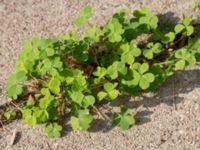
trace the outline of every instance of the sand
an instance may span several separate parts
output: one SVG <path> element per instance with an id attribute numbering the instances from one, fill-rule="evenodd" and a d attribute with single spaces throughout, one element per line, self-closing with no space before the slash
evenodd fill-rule
<path id="1" fill-rule="evenodd" d="M 177 73 L 174 78 L 170 78 L 155 94 L 148 94 L 143 98 L 134 98 L 124 97 L 113 103 L 113 107 L 117 107 L 121 102 L 131 109 L 133 114 L 137 107 L 141 108 L 136 115 L 139 120 L 138 124 L 126 131 L 116 128 L 111 128 L 105 124 L 103 120 L 99 119 L 95 120 L 92 129 L 87 132 L 74 132 L 66 126 L 66 131 L 62 138 L 54 139 L 48 139 L 43 132 L 43 126 L 39 125 L 32 128 L 29 127 L 20 120 L 17 120 L 7 125 L 0 129 L 0 149 L 25 150 L 64 150 L 132 150 L 196 150 L 200 149 L 200 92 L 199 64 L 194 67 Z M 88 5 L 92 6 L 94 10 L 94 15 L 89 22 L 94 25 L 102 25 L 111 17 L 113 13 L 122 8 L 128 8 L 131 10 L 145 6 L 161 16 L 161 19 L 168 18 L 172 21 L 178 22 L 184 13 L 189 16 L 195 12 L 192 6 L 195 0 L 126 0 L 58 0 L 0 0 L 0 106 L 9 101 L 5 93 L 5 82 L 9 74 L 12 70 L 17 59 L 17 55 L 21 50 L 23 41 L 36 36 L 43 37 L 52 37 L 67 33 L 73 29 L 73 20 L 83 6 Z M 14 131 L 17 131 L 15 145 L 9 145 Z"/>

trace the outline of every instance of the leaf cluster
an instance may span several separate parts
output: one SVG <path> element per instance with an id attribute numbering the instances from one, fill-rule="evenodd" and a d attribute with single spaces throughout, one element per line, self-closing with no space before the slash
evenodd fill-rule
<path id="1" fill-rule="evenodd" d="M 44 123 L 48 124 L 45 131 L 48 137 L 61 137 L 62 127 L 57 123 L 65 117 L 70 117 L 69 122 L 73 130 L 79 130 L 84 131 L 89 129 L 94 119 L 95 109 L 103 101 L 113 101 L 122 95 L 128 95 L 133 96 L 137 95 L 141 92 L 155 91 L 170 76 L 177 70 L 181 70 L 188 66 L 196 64 L 196 58 L 199 53 L 199 46 L 200 36 L 196 34 L 190 17 L 185 16 L 180 24 L 175 25 L 170 31 L 161 30 L 158 17 L 145 7 L 130 13 L 125 9 L 115 14 L 104 26 L 88 28 L 86 32 L 82 35 L 78 35 L 76 31 L 72 31 L 68 35 L 64 35 L 54 38 L 35 38 L 24 42 L 23 49 L 19 57 L 14 71 L 8 79 L 7 86 L 7 90 L 8 96 L 15 100 L 21 97 L 26 98 L 26 105 L 20 109 L 24 122 L 31 126 L 37 124 Z M 114 112 L 112 124 L 126 129 L 135 123 L 135 119 L 127 109 L 122 107 L 120 112 Z M 74 22 L 78 27 L 86 24 L 88 20 L 92 15 L 92 7 L 86 6 L 80 13 Z M 15 116 L 13 112 L 7 112 L 4 117 L 11 119 Z M 143 41 L 137 41 L 145 35 L 149 38 Z"/>

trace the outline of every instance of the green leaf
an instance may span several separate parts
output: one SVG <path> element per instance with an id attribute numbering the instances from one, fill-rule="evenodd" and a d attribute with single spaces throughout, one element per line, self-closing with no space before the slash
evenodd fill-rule
<path id="1" fill-rule="evenodd" d="M 30 126 L 32 126 L 36 124 L 37 124 L 37 120 L 36 117 L 32 116 L 27 116 L 24 121 Z"/>
<path id="2" fill-rule="evenodd" d="M 129 11 L 128 9 L 123 9 L 113 15 L 113 19 L 114 18 L 118 19 L 121 24 L 125 25 L 129 23 L 128 16 L 129 18 L 129 13 L 128 15 Z"/>
<path id="3" fill-rule="evenodd" d="M 47 110 L 38 108 L 34 108 L 33 111 L 33 116 L 32 117 L 36 118 L 37 122 L 38 123 L 42 123 L 48 121 L 49 117 L 49 114 Z"/>
<path id="4" fill-rule="evenodd" d="M 81 131 L 85 131 L 90 127 L 90 123 L 91 123 L 93 119 L 91 115 L 90 115 L 88 111 L 82 110 L 84 111 L 80 110 L 82 111 L 79 111 L 79 113 L 77 117 L 73 116 L 71 117 L 70 122 L 71 125 L 74 131 L 80 130 Z"/>
<path id="5" fill-rule="evenodd" d="M 145 63 L 141 64 L 141 66 L 139 68 L 139 72 L 142 74 L 148 71 L 149 69 L 149 65 L 146 63 Z"/>
<path id="6" fill-rule="evenodd" d="M 175 67 L 176 70 L 180 70 L 184 69 L 185 65 L 185 60 L 180 60 L 176 62 Z"/>
<path id="7" fill-rule="evenodd" d="M 22 94 L 23 90 L 22 84 L 21 86 L 20 83 L 22 83 L 22 82 L 27 80 L 27 77 L 25 72 L 23 71 L 18 71 L 10 75 L 7 81 L 7 83 L 6 88 L 8 96 L 14 99 L 17 99 L 18 96 Z"/>
<path id="8" fill-rule="evenodd" d="M 119 19 L 113 18 L 112 19 L 107 25 L 105 29 L 107 33 L 107 36 L 110 42 L 113 43 L 121 41 L 122 39 L 121 35 L 125 32 L 124 31 L 121 24 L 120 24 L 118 20 Z"/>
<path id="9" fill-rule="evenodd" d="M 121 61 L 124 63 L 132 64 L 134 62 L 135 58 L 136 57 L 140 56 L 141 52 L 141 50 L 135 45 L 126 43 L 121 45 L 119 50 L 118 51 L 118 52 L 121 56 Z"/>
<path id="10" fill-rule="evenodd" d="M 52 48 L 46 48 L 47 57 L 48 56 L 53 56 L 55 53 L 54 49 Z"/>
<path id="11" fill-rule="evenodd" d="M 42 88 L 40 91 L 42 95 L 47 96 L 51 95 L 50 92 L 48 88 Z"/>
<path id="12" fill-rule="evenodd" d="M 179 24 L 175 26 L 175 33 L 177 34 L 181 32 L 185 29 L 185 26 L 181 24 Z"/>
<path id="13" fill-rule="evenodd" d="M 147 73 L 142 76 L 142 77 L 146 79 L 147 81 L 151 83 L 152 82 L 156 79 L 155 78 L 153 74 L 151 73 Z"/>
<path id="14" fill-rule="evenodd" d="M 116 79 L 118 77 L 119 73 L 123 75 L 125 75 L 127 73 L 127 69 L 124 63 L 123 62 L 119 62 L 118 61 L 114 62 L 111 66 L 108 67 L 107 72 L 107 73 L 111 79 Z"/>
<path id="15" fill-rule="evenodd" d="M 100 36 L 102 36 L 102 32 L 100 28 L 98 27 L 95 27 L 88 29 L 85 35 L 85 38 L 89 38 L 91 40 L 95 42 L 99 42 L 100 40 Z"/>
<path id="16" fill-rule="evenodd" d="M 10 75 L 9 79 L 8 77 L 7 87 L 12 86 L 16 84 L 27 80 L 27 77 L 25 72 L 23 71 L 18 71 Z"/>
<path id="17" fill-rule="evenodd" d="M 189 40 L 188 49 L 195 50 L 200 49 L 200 38 L 198 37 L 194 38 L 189 38 Z"/>
<path id="18" fill-rule="evenodd" d="M 151 59 L 153 58 L 153 51 L 146 49 L 148 50 L 144 50 L 143 53 L 143 54 L 146 58 Z"/>
<path id="19" fill-rule="evenodd" d="M 112 84 L 114 83 L 105 83 L 104 86 L 105 91 L 109 92 L 110 91 L 114 89 L 117 85 L 117 83 Z"/>
<path id="20" fill-rule="evenodd" d="M 62 128 L 62 126 L 56 123 L 50 123 L 45 129 L 44 131 L 49 138 L 57 138 L 61 136 Z"/>
<path id="21" fill-rule="evenodd" d="M 192 26 L 187 26 L 186 28 L 187 32 L 187 36 L 193 35 L 192 34 L 194 31 L 194 27 Z"/>
<path id="22" fill-rule="evenodd" d="M 194 65 L 196 62 L 195 53 L 193 53 L 187 49 L 186 48 L 182 48 L 184 49 L 181 49 L 177 51 L 176 50 L 175 57 L 180 60 L 178 62 L 177 61 L 175 66 L 176 70 L 180 70 L 184 68 L 186 66 L 190 65 Z"/>
<path id="23" fill-rule="evenodd" d="M 142 76 L 139 82 L 139 86 L 144 90 L 148 88 L 150 86 L 150 82 L 151 84 L 155 79 L 154 75 L 151 73 L 147 73 L 143 75 Z"/>
<path id="24" fill-rule="evenodd" d="M 108 98 L 111 100 L 113 100 L 117 98 L 119 94 L 119 91 L 114 89 L 114 90 L 109 91 L 108 94 Z"/>
<path id="25" fill-rule="evenodd" d="M 54 97 L 50 95 L 48 96 L 43 97 L 45 98 L 40 99 L 39 104 L 40 108 L 45 109 L 49 108 L 47 107 L 50 106 L 51 103 L 54 99 Z"/>
<path id="26" fill-rule="evenodd" d="M 20 85 L 14 85 L 7 87 L 7 92 L 8 96 L 14 99 L 15 101 L 18 97 L 18 96 L 22 94 L 23 90 L 22 86 Z"/>
<path id="27" fill-rule="evenodd" d="M 156 16 L 151 12 L 150 11 L 150 10 L 146 8 L 143 8 L 139 10 L 135 10 L 133 13 L 134 17 L 135 15 L 134 21 L 140 22 L 138 23 L 141 25 L 145 25 L 147 26 L 147 30 L 154 29 L 156 29 L 158 25 L 158 17 Z"/>
<path id="28" fill-rule="evenodd" d="M 106 92 L 100 91 L 97 95 L 99 101 L 104 100 L 102 99 L 106 98 L 107 94 Z"/>
<path id="29" fill-rule="evenodd" d="M 162 45 L 160 43 L 156 43 L 150 42 L 147 46 L 147 48 L 143 51 L 143 55 L 148 59 L 153 59 L 154 54 L 158 54 L 162 52 Z"/>
<path id="30" fill-rule="evenodd" d="M 126 129 L 127 129 L 131 126 L 129 125 L 133 125 L 135 122 L 134 118 L 131 116 L 125 116 L 121 118 L 120 124 L 121 128 Z"/>
<path id="31" fill-rule="evenodd" d="M 54 59 L 52 61 L 52 66 L 55 68 L 62 69 L 63 64 L 60 57 L 54 57 Z"/>
<path id="32" fill-rule="evenodd" d="M 99 67 L 98 65 L 97 69 L 93 72 L 93 75 L 98 76 L 96 77 L 102 78 L 106 75 L 107 71 L 106 68 L 102 67 Z"/>
<path id="33" fill-rule="evenodd" d="M 114 127 L 117 126 L 121 127 L 123 129 L 128 129 L 131 125 L 135 124 L 135 120 L 130 114 L 129 116 L 128 109 L 126 108 L 121 108 L 121 112 L 117 113 L 114 113 L 113 115 L 113 119 L 112 124 Z"/>
<path id="34" fill-rule="evenodd" d="M 183 23 L 181 24 L 176 25 L 175 27 L 175 31 L 178 35 L 178 33 L 183 33 L 185 35 L 189 36 L 194 32 L 194 28 L 191 24 L 192 20 L 190 17 L 186 16 L 184 16 Z"/>
<path id="35" fill-rule="evenodd" d="M 166 34 L 165 34 L 162 40 L 162 42 L 166 44 L 174 41 L 176 36 L 174 32 L 170 32 Z"/>
<path id="36" fill-rule="evenodd" d="M 76 103 L 80 105 L 81 107 L 82 105 L 83 100 L 84 96 L 83 93 L 79 92 L 74 92 L 74 91 L 70 93 L 71 100 Z"/>
<path id="37" fill-rule="evenodd" d="M 12 120 L 15 119 L 16 115 L 16 112 L 12 111 L 8 111 L 4 113 L 4 117 L 8 120 Z"/>
<path id="38" fill-rule="evenodd" d="M 72 86 L 72 90 L 75 91 L 79 91 L 80 92 L 87 88 L 87 85 L 86 80 L 84 76 L 80 76 L 76 77 L 73 81 Z"/>
<path id="39" fill-rule="evenodd" d="M 190 55 L 187 59 L 186 62 L 187 60 L 188 65 L 195 65 L 196 63 L 196 59 L 194 55 Z"/>
<path id="40" fill-rule="evenodd" d="M 93 12 L 92 13 L 92 8 L 89 6 L 85 6 L 80 12 L 80 13 L 77 17 L 75 21 L 75 24 L 79 27 L 85 25 L 90 17 L 91 17 Z"/>
<path id="41" fill-rule="evenodd" d="M 146 79 L 142 77 L 140 80 L 139 85 L 141 88 L 141 89 L 145 90 L 146 89 L 150 86 L 150 84 Z"/>
<path id="42" fill-rule="evenodd" d="M 126 54 L 122 54 L 121 61 L 125 63 L 132 64 L 135 60 L 135 58 L 129 53 L 124 53 Z"/>
<path id="43" fill-rule="evenodd" d="M 60 92 L 61 81 L 60 80 L 58 77 L 53 77 L 50 81 L 48 85 L 49 89 L 55 94 L 59 94 Z"/>
<path id="44" fill-rule="evenodd" d="M 188 16 L 184 16 L 183 23 L 185 26 L 189 26 L 191 24 L 192 20 L 192 18 Z"/>
<path id="45" fill-rule="evenodd" d="M 83 106 L 86 108 L 94 104 L 95 103 L 95 99 L 94 96 L 90 95 L 86 96 L 83 98 Z"/>

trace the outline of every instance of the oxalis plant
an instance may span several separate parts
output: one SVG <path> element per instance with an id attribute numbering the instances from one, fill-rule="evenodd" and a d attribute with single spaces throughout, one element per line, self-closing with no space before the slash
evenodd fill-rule
<path id="1" fill-rule="evenodd" d="M 168 77 L 173 75 L 175 71 L 182 70 L 186 67 L 196 63 L 196 59 L 199 55 L 200 37 L 198 30 L 189 16 L 184 16 L 182 22 L 172 27 L 171 30 L 163 28 L 159 22 L 159 18 L 146 8 L 142 8 L 130 14 L 128 10 L 123 10 L 117 13 L 103 26 L 86 27 L 87 31 L 80 36 L 75 30 L 66 35 L 53 38 L 34 38 L 24 42 L 23 49 L 18 58 L 15 69 L 8 79 L 6 88 L 8 96 L 14 100 L 23 99 L 24 103 L 21 107 L 13 110 L 9 110 L 4 113 L 4 118 L 9 119 L 22 118 L 24 122 L 31 126 L 44 123 L 46 124 L 45 132 L 48 137 L 60 137 L 63 129 L 62 125 L 62 121 L 65 117 L 69 117 L 69 123 L 74 131 L 84 131 L 89 129 L 95 113 L 101 113 L 109 121 L 111 121 L 113 126 L 118 126 L 124 129 L 127 129 L 136 123 L 134 116 L 131 115 L 128 109 L 122 106 L 120 112 L 113 112 L 113 118 L 109 117 L 98 109 L 99 105 L 115 100 L 121 95 L 137 96 L 142 92 L 155 91 Z M 81 10 L 79 15 L 74 22 L 80 28 L 86 24 L 92 15 L 92 7 L 86 6 Z M 141 37 L 147 38 L 141 41 Z"/>

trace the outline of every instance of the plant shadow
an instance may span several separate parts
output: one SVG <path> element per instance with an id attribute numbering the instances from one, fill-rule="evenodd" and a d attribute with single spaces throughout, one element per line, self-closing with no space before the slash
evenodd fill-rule
<path id="1" fill-rule="evenodd" d="M 135 115 L 136 121 L 137 121 L 136 125 L 142 125 L 147 123 L 151 121 L 150 117 L 153 113 L 152 109 L 149 108 L 153 108 L 157 106 L 162 104 L 167 105 L 171 107 L 173 107 L 180 103 L 184 100 L 184 97 L 179 96 L 179 95 L 193 91 L 196 88 L 200 88 L 200 78 L 197 76 L 200 74 L 200 70 L 184 70 L 186 71 L 182 71 L 178 72 L 173 76 L 168 79 L 167 80 L 155 93 L 144 93 L 142 97 L 139 97 L 135 99 L 132 97 L 127 96 L 123 96 L 114 101 L 108 104 L 112 107 L 117 107 L 124 106 L 128 108 L 138 110 L 136 109 L 143 106 L 143 110 L 139 110 Z M 107 132 L 112 129 L 112 126 L 108 124 L 105 120 L 101 119 L 97 119 L 95 120 L 94 120 L 90 130 L 88 131 L 93 132 Z M 106 112 L 107 116 L 112 117 L 112 113 L 110 112 Z"/>

